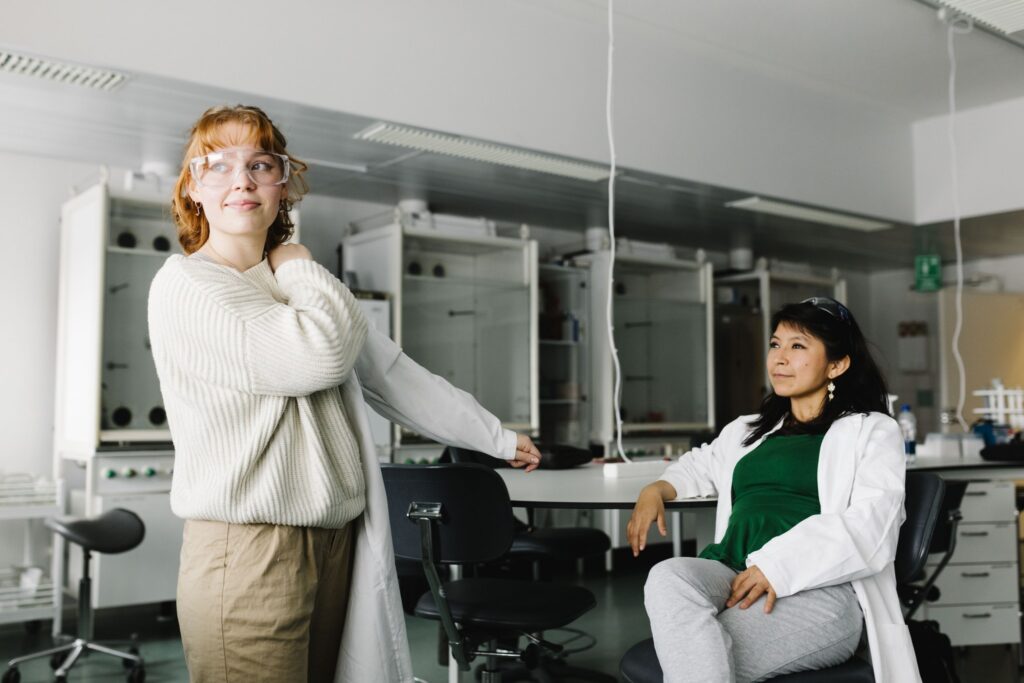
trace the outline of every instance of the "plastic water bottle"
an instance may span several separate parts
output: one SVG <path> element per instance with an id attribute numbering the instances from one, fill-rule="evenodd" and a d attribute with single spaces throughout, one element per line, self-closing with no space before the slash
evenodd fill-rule
<path id="1" fill-rule="evenodd" d="M 909 404 L 902 404 L 897 420 L 903 436 L 905 448 L 905 453 L 908 458 L 912 458 L 916 452 L 916 418 L 912 412 Z"/>

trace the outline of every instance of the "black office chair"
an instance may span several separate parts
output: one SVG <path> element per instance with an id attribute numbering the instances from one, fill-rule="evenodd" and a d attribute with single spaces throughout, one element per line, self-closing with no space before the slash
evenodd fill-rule
<path id="1" fill-rule="evenodd" d="M 908 472 L 906 476 L 906 490 L 905 507 L 907 517 L 900 531 L 895 563 L 897 585 L 908 583 L 923 572 L 935 530 L 940 520 L 945 484 L 937 475 L 924 472 Z M 783 675 L 770 679 L 775 683 L 875 683 L 871 663 L 856 656 L 842 664 L 826 669 Z M 626 683 L 663 683 L 663 675 L 651 638 L 630 647 L 620 662 L 620 672 Z"/>
<path id="2" fill-rule="evenodd" d="M 463 671 L 479 656 L 486 660 L 480 672 L 482 683 L 499 683 L 503 679 L 499 660 L 521 660 L 539 681 L 553 680 L 542 667 L 541 650 L 557 654 L 562 648 L 535 635 L 546 630 L 563 627 L 596 606 L 594 595 L 582 587 L 512 579 L 466 578 L 442 583 L 436 565 L 463 565 L 493 561 L 507 552 L 513 541 L 513 519 L 508 492 L 500 476 L 487 467 L 476 464 L 451 464 L 443 465 L 382 465 L 396 557 L 420 561 L 431 590 L 422 596 L 413 611 L 417 616 L 440 621 L 448 638 L 453 659 Z M 615 683 L 614 676 L 564 666 L 556 675 Z M 517 644 L 522 637 L 531 643 L 521 650 Z"/>
<path id="3" fill-rule="evenodd" d="M 42 651 L 10 660 L 1 683 L 19 683 L 21 678 L 18 666 L 26 661 L 49 657 L 56 683 L 65 683 L 70 670 L 81 657 L 97 652 L 119 658 L 128 670 L 126 676 L 128 683 L 145 683 L 144 662 L 135 645 L 126 653 L 93 642 L 93 615 L 91 603 L 91 581 L 89 573 L 92 552 L 112 554 L 122 553 L 137 547 L 145 536 L 145 526 L 137 515 L 125 509 L 117 508 L 91 519 L 69 518 L 50 518 L 45 522 L 48 527 L 68 540 L 82 547 L 83 567 L 78 590 L 78 634 L 71 642 Z"/>
<path id="4" fill-rule="evenodd" d="M 934 585 L 939 575 L 951 559 L 956 549 L 957 531 L 962 517 L 960 509 L 968 483 L 967 481 L 947 479 L 938 521 L 934 532 L 929 550 L 930 555 L 941 555 L 939 562 L 928 576 L 923 569 L 913 579 L 913 583 L 898 584 L 898 592 L 904 608 L 905 618 L 908 622 L 924 602 L 934 602 L 940 597 L 938 588 Z"/>
<path id="5" fill-rule="evenodd" d="M 523 559 L 533 563 L 534 579 L 540 579 L 540 562 L 547 560 L 577 560 L 602 554 L 610 549 L 611 543 L 607 534 L 599 529 L 583 527 L 567 527 L 539 528 L 534 525 L 534 512 L 531 507 L 527 512 L 527 524 L 515 519 L 515 535 L 511 546 L 505 556 L 509 559 Z M 441 458 L 442 463 L 448 456 L 454 463 L 476 463 L 493 468 L 511 467 L 506 462 L 475 451 L 454 447 L 447 447 Z M 538 448 L 545 454 L 544 444 L 538 444 Z"/>

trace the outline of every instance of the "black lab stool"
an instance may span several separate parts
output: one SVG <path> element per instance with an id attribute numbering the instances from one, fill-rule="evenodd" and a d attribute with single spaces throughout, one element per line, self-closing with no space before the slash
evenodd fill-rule
<path id="1" fill-rule="evenodd" d="M 144 662 L 135 649 L 130 653 L 117 650 L 93 642 L 93 616 L 91 602 L 91 581 L 89 573 L 91 554 L 95 552 L 110 554 L 122 553 L 133 549 L 141 543 L 145 534 L 145 526 L 137 514 L 118 507 L 92 519 L 70 518 L 51 518 L 46 520 L 46 525 L 67 540 L 80 546 L 83 552 L 83 565 L 78 594 L 78 635 L 72 642 L 42 651 L 10 660 L 1 683 L 20 683 L 19 664 L 31 660 L 50 656 L 56 682 L 64 683 L 70 670 L 81 657 L 92 651 L 120 658 L 127 670 L 127 683 L 143 683 L 145 679 Z"/>

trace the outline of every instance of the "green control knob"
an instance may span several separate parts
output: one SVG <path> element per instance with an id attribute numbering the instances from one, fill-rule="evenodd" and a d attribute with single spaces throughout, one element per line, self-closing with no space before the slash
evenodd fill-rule
<path id="1" fill-rule="evenodd" d="M 152 467 L 146 467 L 143 471 L 144 476 L 149 477 L 154 477 L 157 473 L 156 469 Z"/>
<path id="2" fill-rule="evenodd" d="M 116 478 L 117 474 L 116 471 L 110 468 L 108 468 L 103 471 L 103 477 L 109 479 Z"/>

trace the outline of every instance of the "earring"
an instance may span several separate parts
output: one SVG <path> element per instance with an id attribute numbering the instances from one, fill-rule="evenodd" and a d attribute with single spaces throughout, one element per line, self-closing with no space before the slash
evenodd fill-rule
<path id="1" fill-rule="evenodd" d="M 834 393 L 837 386 L 831 380 L 827 386 L 828 394 L 828 400 L 830 401 L 834 399 Z"/>
<path id="2" fill-rule="evenodd" d="M 195 204 L 196 208 L 195 209 L 195 214 L 197 217 L 201 215 L 202 206 L 201 203 L 197 202 Z"/>

